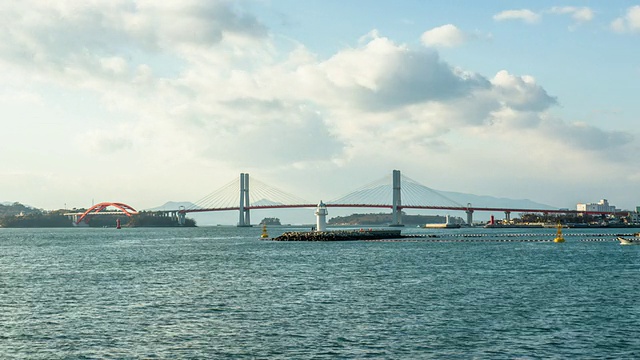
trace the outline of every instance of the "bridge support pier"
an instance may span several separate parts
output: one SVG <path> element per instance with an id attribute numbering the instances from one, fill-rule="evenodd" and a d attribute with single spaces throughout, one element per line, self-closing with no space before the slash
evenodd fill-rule
<path id="1" fill-rule="evenodd" d="M 402 223 L 402 216 L 401 209 L 402 211 L 401 192 L 401 174 L 400 170 L 393 170 L 392 177 L 393 181 L 392 212 L 392 216 L 393 220 L 390 226 L 399 227 L 405 226 Z"/>
<path id="2" fill-rule="evenodd" d="M 508 223 L 510 223 L 511 219 L 510 218 L 510 213 L 512 212 L 508 211 L 505 211 L 505 221 Z"/>
<path id="3" fill-rule="evenodd" d="M 240 173 L 240 195 L 239 214 L 239 218 L 238 227 L 251 227 L 250 216 L 250 210 L 248 207 L 250 206 L 249 195 L 249 173 Z"/>

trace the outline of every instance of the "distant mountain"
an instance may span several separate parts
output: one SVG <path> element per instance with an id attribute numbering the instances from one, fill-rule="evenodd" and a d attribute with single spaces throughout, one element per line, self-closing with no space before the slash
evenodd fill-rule
<path id="1" fill-rule="evenodd" d="M 198 206 L 190 202 L 179 202 L 169 201 L 164 204 L 160 206 L 153 208 L 145 209 L 145 211 L 162 211 L 175 210 L 179 210 L 181 206 L 185 208 L 186 209 L 191 209 L 198 208 Z"/>
<path id="2" fill-rule="evenodd" d="M 7 206 L 11 206 L 15 204 L 23 205 L 24 206 L 30 208 L 34 208 L 35 210 L 35 207 L 26 204 L 22 204 L 19 202 L 12 202 L 6 201 L 4 202 L 0 202 L 0 205 Z"/>
<path id="3" fill-rule="evenodd" d="M 457 192 L 439 191 L 438 189 L 438 193 L 464 206 L 468 203 L 471 203 L 473 207 L 505 208 L 537 209 L 546 210 L 559 209 L 556 207 L 545 204 L 538 203 L 528 199 L 521 199 L 499 198 L 489 196 L 461 193 Z"/>
<path id="4" fill-rule="evenodd" d="M 259 200 L 251 203 L 253 204 L 250 205 L 255 206 L 267 206 L 280 205 L 284 205 L 280 202 L 276 202 L 266 199 L 261 199 Z"/>

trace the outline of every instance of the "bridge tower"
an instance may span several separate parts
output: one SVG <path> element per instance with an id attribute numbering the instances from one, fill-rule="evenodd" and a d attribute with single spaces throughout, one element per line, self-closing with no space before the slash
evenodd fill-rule
<path id="1" fill-rule="evenodd" d="M 401 209 L 402 211 L 401 192 L 401 174 L 400 170 L 393 170 L 392 176 L 393 182 L 392 189 L 393 187 L 392 206 L 392 214 L 393 218 L 392 222 L 389 226 L 399 227 L 404 226 L 402 223 L 402 216 Z"/>
<path id="2" fill-rule="evenodd" d="M 240 173 L 240 195 L 239 214 L 239 218 L 238 227 L 251 227 L 250 218 L 250 211 L 248 207 L 250 206 L 249 195 L 249 173 Z"/>

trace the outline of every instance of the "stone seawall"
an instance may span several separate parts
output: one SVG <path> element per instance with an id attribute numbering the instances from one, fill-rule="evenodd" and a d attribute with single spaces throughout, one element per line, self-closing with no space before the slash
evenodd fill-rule
<path id="1" fill-rule="evenodd" d="M 339 230 L 335 231 L 311 232 L 286 232 L 279 236 L 269 240 L 278 241 L 345 241 L 368 240 L 374 240 L 395 239 L 402 238 L 401 230 Z"/>

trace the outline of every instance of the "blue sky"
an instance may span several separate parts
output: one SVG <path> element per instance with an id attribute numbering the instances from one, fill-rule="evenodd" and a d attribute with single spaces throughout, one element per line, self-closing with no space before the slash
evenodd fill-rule
<path id="1" fill-rule="evenodd" d="M 640 200 L 632 191 L 640 185 L 637 120 L 640 109 L 637 95 L 640 67 L 640 1 L 580 1 L 569 3 L 550 1 L 206 1 L 195 0 L 168 2 L 118 0 L 81 2 L 61 1 L 53 4 L 36 1 L 5 2 L 0 7 L 0 26 L 4 40 L 0 46 L 0 164 L 0 201 L 18 201 L 42 208 L 87 207 L 94 201 L 122 201 L 142 210 L 169 201 L 196 201 L 244 172 L 308 200 L 333 199 L 396 170 L 434 189 L 525 199 L 573 209 L 577 202 L 595 202 L 604 197 L 621 208 L 634 208 Z"/>

